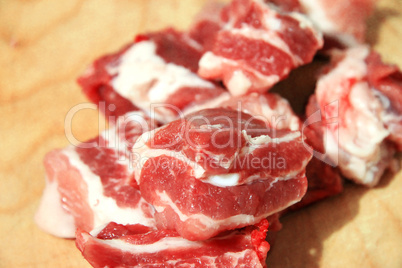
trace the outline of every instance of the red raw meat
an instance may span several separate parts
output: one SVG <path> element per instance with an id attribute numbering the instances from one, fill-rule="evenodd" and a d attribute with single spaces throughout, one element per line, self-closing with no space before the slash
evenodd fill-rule
<path id="1" fill-rule="evenodd" d="M 394 129 L 400 128 L 402 124 L 401 115 L 395 107 L 401 107 L 400 96 L 401 91 L 400 74 L 394 67 L 387 67 L 379 61 L 378 57 L 364 45 L 341 52 L 333 52 L 332 64 L 324 71 L 317 83 L 315 98 L 309 105 L 314 105 L 315 100 L 321 113 L 321 127 L 324 137 L 324 147 L 326 155 L 334 164 L 338 164 L 344 176 L 359 183 L 371 186 L 376 185 L 384 171 L 388 167 L 397 146 L 393 142 L 398 142 L 397 134 L 392 133 Z M 395 98 L 389 99 L 391 93 Z M 392 85 L 388 90 L 387 85 Z"/>
<path id="2" fill-rule="evenodd" d="M 253 91 L 264 92 L 276 83 L 286 77 L 292 69 L 311 61 L 317 50 L 321 48 L 323 42 L 320 34 L 311 25 L 310 21 L 300 13 L 280 11 L 272 5 L 267 4 L 260 0 L 236 0 L 223 9 L 221 16 L 226 23 L 217 34 L 212 49 L 204 54 L 200 60 L 198 72 L 203 78 L 221 80 L 233 95 L 241 95 Z"/>
<path id="3" fill-rule="evenodd" d="M 174 230 L 151 230 L 146 227 L 137 225 L 133 226 L 124 226 L 111 223 L 103 230 L 97 234 L 90 234 L 84 231 L 78 230 L 76 243 L 83 255 L 93 267 L 199 267 L 223 267 L 227 268 L 234 267 L 266 267 L 265 262 L 266 255 L 269 249 L 269 245 L 265 240 L 268 224 L 267 220 L 263 220 L 258 225 L 224 233 L 217 237 L 204 241 L 189 241 L 179 236 Z"/>
<path id="4" fill-rule="evenodd" d="M 153 128 L 152 122 L 140 112 L 133 112 L 121 117 L 116 127 L 104 132 L 98 137 L 75 147 L 71 146 L 61 150 L 55 150 L 47 154 L 45 158 L 45 165 L 47 177 L 47 184 L 41 204 L 36 215 L 36 221 L 41 228 L 54 235 L 64 237 L 74 237 L 76 228 L 79 228 L 88 232 L 111 221 L 115 221 L 124 224 L 130 224 L 139 223 L 144 225 L 153 226 L 154 222 L 153 216 L 154 210 L 141 196 L 138 185 L 133 184 L 129 185 L 133 175 L 133 171 L 129 164 L 130 156 L 127 146 L 133 143 L 143 132 Z"/>
<path id="5" fill-rule="evenodd" d="M 201 104 L 207 107 L 209 102 L 229 97 L 225 90 L 208 81 L 204 80 L 197 76 L 198 63 L 202 52 L 202 46 L 192 39 L 187 34 L 178 32 L 172 29 L 168 29 L 160 32 L 137 36 L 136 41 L 126 46 L 117 53 L 102 57 L 96 61 L 78 81 L 84 92 L 90 100 L 96 103 L 107 116 L 113 115 L 118 116 L 134 110 L 141 109 L 154 118 L 165 123 L 175 119 L 192 106 Z M 108 107 L 113 104 L 112 110 Z M 104 106 L 99 102 L 105 102 Z"/>
<path id="6" fill-rule="evenodd" d="M 304 194 L 307 187 L 304 172 L 311 155 L 306 149 L 300 132 L 268 129 L 265 123 L 242 112 L 225 109 L 209 109 L 188 115 L 184 119 L 174 121 L 139 138 L 133 150 L 137 160 L 138 172 L 135 176 L 143 197 L 156 208 L 155 216 L 159 227 L 177 230 L 180 235 L 190 240 L 200 240 L 210 238 L 224 230 L 242 227 L 256 222 L 299 201 Z"/>

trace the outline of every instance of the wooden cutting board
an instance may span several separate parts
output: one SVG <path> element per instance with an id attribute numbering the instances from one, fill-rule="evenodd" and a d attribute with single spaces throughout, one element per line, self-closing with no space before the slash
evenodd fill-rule
<path id="1" fill-rule="evenodd" d="M 56 1 L 44 0 L 0 0 L 0 131 L 0 267 L 89 267 L 75 247 L 73 240 L 65 240 L 53 237 L 39 230 L 32 220 L 44 186 L 44 172 L 42 161 L 45 153 L 56 147 L 63 147 L 67 145 L 64 122 L 66 114 L 77 104 L 87 102 L 74 80 L 93 59 L 104 53 L 113 51 L 132 39 L 135 33 L 158 29 L 171 25 L 183 29 L 188 26 L 193 16 L 208 0 L 187 1 L 179 0 L 137 0 L 133 1 L 125 0 Z M 283 221 L 284 229 L 279 233 L 277 241 L 268 258 L 269 267 L 402 267 L 402 174 L 385 176 L 379 186 L 371 190 L 348 184 L 344 193 L 286 217 Z M 381 0 L 373 17 L 369 22 L 370 29 L 368 39 L 383 56 L 386 61 L 395 63 L 402 67 L 402 2 L 398 0 Z M 87 109 L 75 114 L 72 123 L 72 130 L 75 138 L 82 141 L 96 135 L 106 124 L 95 110 Z"/>

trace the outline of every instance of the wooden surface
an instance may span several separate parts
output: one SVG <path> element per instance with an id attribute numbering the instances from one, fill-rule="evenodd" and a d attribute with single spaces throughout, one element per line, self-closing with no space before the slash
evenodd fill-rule
<path id="1" fill-rule="evenodd" d="M 64 118 L 73 106 L 86 101 L 75 82 L 76 78 L 92 60 L 103 53 L 115 50 L 128 41 L 137 33 L 172 25 L 182 29 L 188 26 L 191 18 L 208 0 L 189 1 L 177 0 L 134 0 L 49 1 L 45 0 L 0 0 L 0 222 L 0 267 L 89 267 L 75 247 L 74 242 L 53 237 L 39 230 L 32 220 L 44 186 L 44 172 L 42 161 L 44 154 L 53 148 L 66 146 L 68 142 L 64 133 Z M 402 267 L 402 173 L 397 176 L 386 176 L 378 187 L 370 190 L 349 184 L 343 194 L 294 214 L 284 219 L 284 227 L 269 257 L 269 267 Z M 402 67 L 402 2 L 398 0 L 382 0 L 369 24 L 370 28 L 368 40 L 383 56 L 386 61 L 395 63 Z M 73 134 L 81 141 L 94 136 L 106 125 L 94 110 L 87 109 L 78 113 L 73 119 Z"/>

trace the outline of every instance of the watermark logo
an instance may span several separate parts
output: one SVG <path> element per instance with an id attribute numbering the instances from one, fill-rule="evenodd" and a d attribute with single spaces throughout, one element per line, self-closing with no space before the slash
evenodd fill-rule
<path id="1" fill-rule="evenodd" d="M 212 117 L 201 113 L 186 118 L 180 109 L 172 105 L 164 104 L 152 104 L 148 114 L 137 111 L 118 117 L 110 115 L 106 119 L 100 112 L 97 119 L 100 125 L 106 125 L 107 120 L 111 129 L 99 132 L 99 138 L 88 141 L 80 141 L 74 135 L 72 129 L 73 118 L 80 115 L 81 111 L 88 109 L 93 110 L 103 110 L 107 109 L 111 112 L 116 111 L 113 104 L 108 105 L 104 102 L 100 102 L 98 106 L 91 103 L 82 103 L 71 108 L 65 116 L 65 135 L 71 145 L 86 149 L 98 147 L 106 147 L 119 152 L 119 160 L 124 161 L 129 160 L 133 168 L 138 168 L 152 157 L 142 154 L 151 148 L 157 150 L 173 150 L 171 155 L 183 162 L 189 163 L 186 159 L 178 157 L 176 150 L 183 144 L 195 152 L 196 157 L 192 156 L 194 163 L 209 165 L 201 168 L 234 168 L 246 169 L 250 168 L 283 169 L 287 167 L 285 158 L 278 153 L 270 152 L 265 156 L 253 157 L 251 152 L 248 157 L 239 157 L 245 152 L 241 151 L 245 139 L 248 143 L 248 151 L 250 152 L 268 142 L 275 147 L 279 143 L 280 129 L 293 121 L 289 117 L 295 115 L 277 114 L 271 111 L 269 115 L 258 114 L 253 116 L 241 112 L 241 101 L 238 105 L 237 116 L 222 114 L 216 114 Z M 319 132 L 316 138 L 322 139 L 323 152 L 308 145 L 318 141 L 309 142 L 308 139 L 303 141 L 304 148 L 314 156 L 329 165 L 338 166 L 339 101 L 335 101 L 311 114 L 302 124 L 299 131 L 307 136 L 307 129 L 319 128 Z M 156 119 L 162 111 L 173 111 L 177 118 L 176 124 L 180 127 L 174 129 L 175 133 L 164 132 L 156 143 L 153 137 L 154 131 L 160 125 Z M 224 157 L 218 153 L 233 149 L 238 148 L 235 152 L 236 157 Z M 239 130 L 239 124 L 243 130 Z"/>

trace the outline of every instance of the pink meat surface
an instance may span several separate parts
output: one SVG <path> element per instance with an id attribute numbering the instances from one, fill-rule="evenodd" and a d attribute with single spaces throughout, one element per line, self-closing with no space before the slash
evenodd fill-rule
<path id="1" fill-rule="evenodd" d="M 237 228 L 256 223 L 262 219 L 293 204 L 301 199 L 307 187 L 304 172 L 311 155 L 306 149 L 299 131 L 275 130 L 267 128 L 265 122 L 244 113 L 228 109 L 211 109 L 200 111 L 187 116 L 183 119 L 174 121 L 139 138 L 133 150 L 137 157 L 138 173 L 135 177 L 144 198 L 156 208 L 155 216 L 159 227 L 177 230 L 180 235 L 190 240 L 200 240 L 209 238 L 224 230 Z"/>
<path id="2" fill-rule="evenodd" d="M 55 150 L 47 154 L 44 162 L 46 171 L 47 183 L 41 203 L 36 216 L 36 221 L 41 228 L 54 235 L 64 237 L 74 237 L 76 228 L 88 231 L 112 221 L 124 224 L 131 224 L 138 223 L 149 226 L 154 226 L 153 216 L 154 210 L 141 196 L 138 185 L 128 183 L 136 181 L 131 178 L 135 174 L 129 164 L 130 156 L 127 146 L 133 143 L 140 134 L 153 128 L 152 122 L 139 112 L 133 112 L 121 118 L 116 127 L 104 132 L 98 137 L 76 146 L 70 146 L 61 150 Z"/>
<path id="3" fill-rule="evenodd" d="M 343 45 L 350 46 L 356 45 L 365 41 L 366 25 L 366 21 L 372 13 L 374 9 L 375 0 L 339 0 L 335 1 L 329 0 L 299 0 L 302 10 L 326 36 L 326 42 L 332 39 Z"/>
<path id="4" fill-rule="evenodd" d="M 394 67 L 387 66 L 380 62 L 378 57 L 365 46 L 361 46 L 341 52 L 334 52 L 332 63 L 323 73 L 319 79 L 314 97 L 321 113 L 322 129 L 324 137 L 324 147 L 326 155 L 333 163 L 338 164 L 344 176 L 362 184 L 370 186 L 376 185 L 384 171 L 389 165 L 398 144 L 398 134 L 392 134 L 394 129 L 400 128 L 402 122 L 400 113 L 396 107 L 400 107 L 401 85 L 400 81 L 401 75 Z M 377 75 L 373 69 L 378 69 Z M 395 98 L 388 98 L 393 94 Z M 393 86 L 387 87 L 388 83 Z"/>
<path id="5" fill-rule="evenodd" d="M 282 11 L 260 0 L 235 0 L 223 9 L 221 15 L 225 24 L 216 35 L 212 49 L 204 54 L 200 60 L 198 74 L 207 79 L 221 80 L 233 95 L 241 95 L 253 91 L 264 92 L 276 83 L 286 77 L 292 69 L 311 61 L 317 50 L 321 48 L 323 42 L 320 34 L 311 25 L 310 21 L 300 13 Z"/>
<path id="6" fill-rule="evenodd" d="M 110 223 L 106 228 L 95 234 L 78 230 L 76 243 L 83 255 L 93 267 L 207 267 L 223 267 L 227 268 L 236 267 L 254 268 L 265 267 L 265 258 L 270 246 L 265 240 L 268 224 L 267 220 L 263 220 L 259 224 L 242 229 L 226 232 L 217 237 L 202 241 L 189 241 L 179 236 L 177 232 L 170 230 L 153 230 L 145 226 L 137 225 L 126 226 Z"/>
<path id="7" fill-rule="evenodd" d="M 208 107 L 208 102 L 227 97 L 227 92 L 213 83 L 200 78 L 196 73 L 198 68 L 198 62 L 201 56 L 202 46 L 185 33 L 181 33 L 171 29 L 158 32 L 139 36 L 138 35 L 135 42 L 126 46 L 116 53 L 102 57 L 94 62 L 84 75 L 77 80 L 90 100 L 96 103 L 107 116 L 111 115 L 117 116 L 133 110 L 141 109 L 154 118 L 164 123 L 168 122 L 180 116 L 182 112 L 196 104 L 202 104 Z"/>

